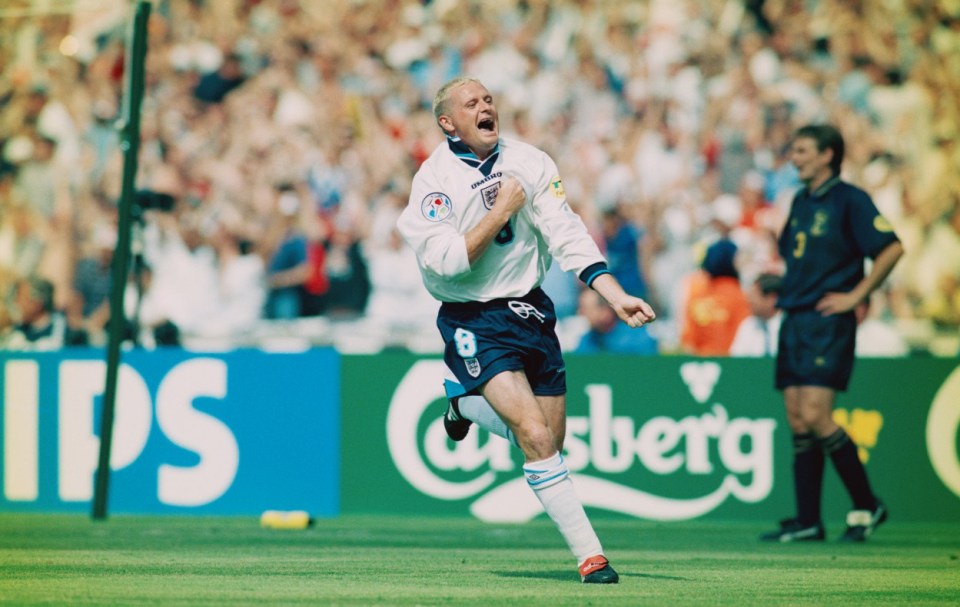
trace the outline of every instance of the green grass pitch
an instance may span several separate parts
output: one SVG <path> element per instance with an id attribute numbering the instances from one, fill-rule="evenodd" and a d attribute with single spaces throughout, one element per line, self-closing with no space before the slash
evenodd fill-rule
<path id="1" fill-rule="evenodd" d="M 523 525 L 488 525 L 471 519 L 362 517 L 350 516 L 318 521 L 310 530 L 263 530 L 255 517 L 140 517 L 117 515 L 96 523 L 83 515 L 12 514 L 0 514 L 0 605 L 341 605 L 612 606 L 663 605 L 954 605 L 960 603 L 960 524 L 889 523 L 864 545 L 843 545 L 834 541 L 843 525 L 831 526 L 832 537 L 826 543 L 773 545 L 755 540 L 767 523 L 690 522 L 664 524 L 622 519 L 598 519 L 594 522 L 610 558 L 622 576 L 617 586 L 582 586 L 568 551 L 551 523 L 543 518 Z"/>

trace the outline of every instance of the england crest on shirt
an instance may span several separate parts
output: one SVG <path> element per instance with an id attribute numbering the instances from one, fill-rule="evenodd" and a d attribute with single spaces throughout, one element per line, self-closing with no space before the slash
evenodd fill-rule
<path id="1" fill-rule="evenodd" d="M 493 207 L 497 197 L 500 188 L 501 182 L 497 182 L 481 190 L 481 195 L 484 206 L 487 210 L 491 210 Z"/>

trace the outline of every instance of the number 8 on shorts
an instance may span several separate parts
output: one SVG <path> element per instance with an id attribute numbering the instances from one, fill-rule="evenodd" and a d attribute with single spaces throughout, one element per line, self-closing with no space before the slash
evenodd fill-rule
<path id="1" fill-rule="evenodd" d="M 469 358 L 475 356 L 477 352 L 477 343 L 475 334 L 468 330 L 461 328 L 457 328 L 454 334 L 454 340 L 457 352 L 462 358 Z"/>

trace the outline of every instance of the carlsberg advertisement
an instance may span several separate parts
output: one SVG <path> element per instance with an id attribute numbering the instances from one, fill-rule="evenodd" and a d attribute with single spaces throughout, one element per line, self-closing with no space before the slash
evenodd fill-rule
<path id="1" fill-rule="evenodd" d="M 564 456 L 584 505 L 597 516 L 627 516 L 662 522 L 700 518 L 777 520 L 793 513 L 790 431 L 785 422 L 781 394 L 772 388 L 773 360 L 657 358 L 602 356 L 568 356 L 568 422 Z M 442 360 L 397 353 L 368 357 L 343 356 L 341 513 L 470 514 L 484 521 L 523 522 L 543 513 L 521 475 L 522 453 L 504 440 L 474 428 L 459 444 L 447 440 L 440 417 L 445 409 Z M 957 433 L 960 422 L 960 371 L 953 360 L 859 360 L 850 390 L 838 398 L 834 417 L 856 442 L 876 491 L 901 520 L 958 520 L 960 516 L 960 459 L 957 455 Z M 841 520 L 850 506 L 846 493 L 829 465 L 824 486 L 824 517 Z"/>

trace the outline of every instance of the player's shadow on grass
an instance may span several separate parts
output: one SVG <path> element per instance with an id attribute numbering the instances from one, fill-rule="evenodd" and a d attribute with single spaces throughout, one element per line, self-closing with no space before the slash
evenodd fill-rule
<path id="1" fill-rule="evenodd" d="M 578 582 L 580 581 L 576 575 L 571 573 L 567 568 L 563 570 L 545 571 L 502 571 L 494 572 L 497 576 L 512 578 L 545 579 L 563 581 L 567 581 L 574 580 Z M 651 574 L 626 572 L 621 571 L 619 574 L 621 578 L 626 577 L 635 577 L 656 580 L 689 581 L 689 578 L 675 576 Z"/>

